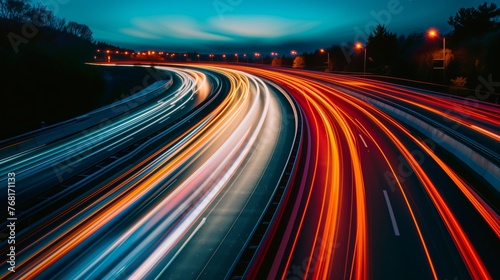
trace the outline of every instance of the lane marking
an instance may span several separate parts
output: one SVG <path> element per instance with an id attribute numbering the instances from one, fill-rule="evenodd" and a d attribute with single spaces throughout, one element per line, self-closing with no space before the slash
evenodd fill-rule
<path id="1" fill-rule="evenodd" d="M 386 190 L 383 190 L 384 195 L 389 212 L 395 236 L 400 236 L 400 234 L 396 221 L 392 207 Z"/>
<path id="2" fill-rule="evenodd" d="M 156 280 L 160 279 L 162 275 L 166 270 L 172 263 L 184 248 L 190 241 L 194 236 L 201 228 L 205 223 L 206 221 L 206 217 L 204 217 L 200 223 L 183 244 L 175 254 L 166 265 L 162 270 L 155 278 L 155 280 Z"/>
<path id="3" fill-rule="evenodd" d="M 361 134 L 359 134 L 359 136 L 361 139 L 365 147 L 368 148 L 367 144 Z"/>

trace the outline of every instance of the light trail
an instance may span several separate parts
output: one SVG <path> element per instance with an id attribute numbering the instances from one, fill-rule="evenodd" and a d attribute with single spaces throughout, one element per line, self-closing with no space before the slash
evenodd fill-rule
<path id="1" fill-rule="evenodd" d="M 279 251 L 288 251 L 288 257 L 273 259 L 273 267 L 281 267 L 280 271 L 272 268 L 272 274 L 281 271 L 282 275 L 270 274 L 270 278 L 298 277 L 316 279 L 370 278 L 370 248 L 374 246 L 368 242 L 368 236 L 375 230 L 368 225 L 366 189 L 374 187 L 365 183 L 371 179 L 362 168 L 362 158 L 366 157 L 359 148 L 367 145 L 359 131 L 368 136 L 376 146 L 387 168 L 393 175 L 402 195 L 413 225 L 423 249 L 429 272 L 437 280 L 446 268 L 437 263 L 437 252 L 434 246 L 430 247 L 429 242 L 437 238 L 421 228 L 428 222 L 415 214 L 420 205 L 408 198 L 414 193 L 399 178 L 397 161 L 391 154 L 402 155 L 430 199 L 448 233 L 447 237 L 456 247 L 464 266 L 472 278 L 491 279 L 490 274 L 481 257 L 454 212 L 445 199 L 439 187 L 421 166 L 407 145 L 411 142 L 422 150 L 428 158 L 439 166 L 442 172 L 455 184 L 456 189 L 471 205 L 498 239 L 499 215 L 485 200 L 431 149 L 406 128 L 372 105 L 351 95 L 350 90 L 386 102 L 399 102 L 409 106 L 413 106 L 442 118 L 444 123 L 458 123 L 495 142 L 499 140 L 491 128 L 499 128 L 499 108 L 478 102 L 476 107 L 458 106 L 459 100 L 443 100 L 444 98 L 388 84 L 355 78 L 304 71 L 227 66 L 266 78 L 280 85 L 296 99 L 304 112 L 309 125 L 313 147 L 310 153 L 312 174 L 303 174 L 309 181 L 310 189 L 303 205 L 303 214 L 289 222 L 296 225 L 296 233 L 292 240 L 276 241 L 280 244 Z M 340 252 L 320 243 L 345 245 L 346 251 Z M 389 145 L 382 140 L 385 136 L 390 140 Z M 340 85 L 336 89 L 329 85 Z M 401 132 L 406 140 L 401 140 Z"/>
<path id="2" fill-rule="evenodd" d="M 281 129 L 273 129 L 268 125 L 280 123 L 273 119 L 281 114 L 280 106 L 267 84 L 257 77 L 237 71 L 211 67 L 210 71 L 226 77 L 230 82 L 230 88 L 225 98 L 197 122 L 176 138 L 160 147 L 153 153 L 123 172 L 120 176 L 104 184 L 84 198 L 54 214 L 33 230 L 18 237 L 20 241 L 30 242 L 20 252 L 17 275 L 22 279 L 51 276 L 76 279 L 91 277 L 110 279 L 123 275 L 128 275 L 133 278 L 154 277 L 153 271 L 163 270 L 161 265 L 194 227 L 198 220 L 249 159 L 266 162 L 274 155 L 258 145 L 265 134 L 265 143 L 272 147 L 278 141 Z M 180 100 L 190 100 L 195 93 L 206 94 L 208 90 L 205 75 L 195 70 L 185 69 L 176 71 L 181 73 L 185 71 L 192 81 L 183 86 L 179 92 L 142 112 L 131 117 L 103 129 L 101 138 L 109 139 L 116 132 L 118 140 L 114 143 L 105 145 L 101 150 L 110 148 L 119 143 L 124 143 L 134 135 L 136 130 L 144 130 L 169 114 L 158 109 Z M 28 170 L 41 167 L 31 167 L 28 163 L 43 164 L 34 162 L 31 158 L 22 160 L 18 167 Z M 57 148 L 53 148 L 39 157 L 48 157 Z M 70 151 L 70 143 L 60 145 Z M 90 251 L 86 248 L 89 243 L 93 244 Z M 182 108 L 186 102 L 174 106 Z M 256 183 L 248 181 L 249 188 Z M 126 216 L 127 226 L 122 228 Z M 126 138 L 118 137 L 126 134 Z"/>
<path id="3" fill-rule="evenodd" d="M 100 181 L 93 190 L 82 194 L 19 235 L 19 242 L 26 244 L 19 252 L 17 276 L 21 279 L 41 277 L 114 279 L 118 277 L 137 279 L 160 277 L 179 277 L 175 271 L 189 271 L 190 267 L 175 267 L 187 261 L 199 264 L 192 278 L 207 278 L 219 252 L 231 247 L 231 264 L 242 248 L 235 246 L 223 247 L 224 242 L 246 246 L 253 236 L 241 231 L 230 238 L 230 234 L 241 217 L 253 215 L 256 224 L 264 209 L 248 209 L 261 188 L 273 188 L 265 179 L 285 172 L 286 156 L 293 145 L 283 148 L 278 145 L 286 135 L 303 140 L 293 169 L 287 171 L 293 178 L 276 210 L 276 218 L 265 233 L 253 233 L 265 237 L 251 261 L 245 277 L 275 279 L 357 279 L 406 277 L 404 273 L 422 278 L 443 279 L 455 272 L 460 278 L 489 279 L 500 277 L 494 258 L 500 248 L 500 218 L 493 188 L 477 185 L 481 176 L 464 176 L 470 171 L 467 166 L 447 156 L 419 134 L 376 106 L 377 102 L 403 110 L 412 118 L 424 118 L 475 149 L 497 145 L 500 141 L 500 110 L 498 106 L 477 101 L 473 106 L 467 106 L 466 100 L 362 78 L 277 68 L 197 63 L 193 64 L 156 66 L 173 74 L 182 83 L 173 93 L 127 114 L 99 129 L 2 159 L 1 171 L 19 170 L 20 179 L 35 178 L 52 166 L 87 149 L 93 150 L 83 157 L 83 161 L 117 150 L 151 134 L 156 127 L 174 123 L 179 114 L 202 105 L 204 114 L 188 116 L 180 132 L 155 143 L 155 148 L 107 180 Z M 302 135 L 285 134 L 285 110 L 293 113 L 295 133 L 299 116 L 304 116 Z M 190 247 L 210 242 L 210 250 L 217 249 L 198 258 L 203 250 Z M 221 226 L 217 241 L 203 239 L 218 231 Z M 497 159 L 496 149 L 484 149 Z M 216 224 L 230 216 L 225 223 Z"/>

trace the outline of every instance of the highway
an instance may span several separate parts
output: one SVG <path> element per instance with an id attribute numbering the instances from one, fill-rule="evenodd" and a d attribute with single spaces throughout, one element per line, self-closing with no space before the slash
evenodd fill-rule
<path id="1" fill-rule="evenodd" d="M 303 71 L 279 70 L 262 68 L 244 70 L 276 82 L 296 99 L 304 113 L 309 132 L 306 158 L 299 171 L 301 175 L 296 182 L 296 194 L 286 207 L 287 219 L 282 217 L 268 251 L 255 260 L 255 266 L 249 275 L 257 278 L 268 277 L 272 279 L 347 279 L 351 278 L 396 279 L 443 279 L 466 278 L 481 279 L 498 278 L 499 270 L 495 263 L 500 241 L 500 222 L 498 214 L 498 190 L 479 176 L 461 176 L 464 172 L 473 173 L 430 139 L 405 125 L 367 101 L 366 97 L 388 104 L 395 104 L 411 109 L 419 108 L 421 114 L 437 122 L 448 124 L 460 122 L 461 133 L 488 147 L 498 147 L 499 123 L 498 106 L 478 102 L 476 107 L 459 106 L 462 100 L 364 79 Z M 492 148 L 493 159 L 498 157 L 498 149 Z M 450 168 L 449 162 L 460 169 Z"/>
<path id="2" fill-rule="evenodd" d="M 1 265 L 0 278 L 116 279 L 500 279 L 497 261 L 500 250 L 500 186 L 495 183 L 499 178 L 500 106 L 358 77 L 272 67 L 251 67 L 234 64 L 194 64 L 158 64 L 154 68 L 171 74 L 173 85 L 161 95 L 98 126 L 31 149 L 3 156 L 0 160 L 1 174 L 16 173 L 16 202 L 18 210 L 16 273 L 11 275 L 5 261 Z M 7 240 L 3 240 L 1 255 L 7 255 Z"/>
<path id="3" fill-rule="evenodd" d="M 200 275 L 208 273 L 213 277 L 225 277 L 260 217 L 282 177 L 286 163 L 292 159 L 291 148 L 297 136 L 297 110 L 287 98 L 277 94 L 261 80 L 250 75 L 219 69 L 198 70 L 165 68 L 178 76 L 178 87 L 161 99 L 150 102 L 141 109 L 96 130 L 99 140 L 92 140 L 92 153 L 87 156 L 107 156 L 127 140 L 177 114 L 184 122 L 175 132 L 171 132 L 172 123 L 163 125 L 166 130 L 138 146 L 139 154 L 132 157 L 128 154 L 106 167 L 106 174 L 84 172 L 85 179 L 46 199 L 41 206 L 25 207 L 29 211 L 18 219 L 41 218 L 16 233 L 17 242 L 24 244 L 17 257 L 17 274 L 23 278 L 50 277 L 77 279 L 83 277 L 113 279 L 117 277 L 147 278 L 173 274 L 182 279 L 187 270 L 193 272 L 190 266 L 179 266 L 175 262 L 187 257 L 182 254 L 198 249 L 195 242 L 204 242 L 206 247 L 203 256 L 188 254 Z M 28 184 L 48 169 L 76 149 L 71 145 L 85 145 L 89 139 L 86 133 L 33 150 L 11 156 L 3 160 L 2 169 L 16 170 L 17 188 L 22 190 L 17 196 L 17 201 L 25 200 L 50 186 L 51 181 L 43 181 L 34 186 Z M 96 161 L 81 160 L 81 166 L 93 166 Z M 209 263 L 227 263 L 215 271 Z M 157 132 L 156 128 L 137 137 L 147 137 Z M 199 111 L 188 113 L 198 107 Z M 173 119 L 175 125 L 180 121 Z"/>

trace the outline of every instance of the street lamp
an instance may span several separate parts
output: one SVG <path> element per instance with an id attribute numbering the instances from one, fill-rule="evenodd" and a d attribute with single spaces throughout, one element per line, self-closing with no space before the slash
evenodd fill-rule
<path id="1" fill-rule="evenodd" d="M 366 73 L 366 56 L 367 48 L 363 46 L 363 44 L 359 42 L 357 44 L 356 42 L 355 48 L 359 50 L 364 49 L 364 66 L 363 74 L 365 77 Z"/>
<path id="2" fill-rule="evenodd" d="M 257 61 L 260 61 L 260 53 L 257 52 L 254 54 L 257 59 Z"/>
<path id="3" fill-rule="evenodd" d="M 321 53 L 325 53 L 326 52 L 327 54 L 327 69 L 329 69 L 330 63 L 330 56 L 329 54 L 331 53 L 325 51 L 325 49 L 321 48 L 320 51 Z"/>
<path id="4" fill-rule="evenodd" d="M 428 30 L 428 36 L 431 38 L 437 38 L 442 39 L 443 43 L 443 65 L 442 69 L 444 70 L 445 68 L 446 50 L 446 39 L 444 36 L 440 37 L 438 32 L 436 29 L 432 28 Z"/>
<path id="5" fill-rule="evenodd" d="M 292 49 L 291 54 L 295 56 L 296 54 L 297 56 L 297 51 L 293 50 Z"/>

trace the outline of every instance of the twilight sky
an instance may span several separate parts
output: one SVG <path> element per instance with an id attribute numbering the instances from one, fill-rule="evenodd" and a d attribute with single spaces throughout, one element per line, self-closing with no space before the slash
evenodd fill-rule
<path id="1" fill-rule="evenodd" d="M 302 52 L 330 46 L 344 42 L 365 41 L 365 36 L 379 23 L 385 24 L 390 31 L 400 34 L 423 32 L 429 27 L 435 27 L 444 32 L 450 31 L 446 20 L 462 7 L 476 7 L 486 0 L 152 0 L 144 1 L 114 0 L 54 0 L 49 2 L 62 4 L 47 4 L 58 16 L 67 20 L 86 24 L 94 31 L 94 39 L 137 50 L 152 49 L 175 51 L 222 52 L 265 52 L 269 51 L 288 52 L 292 49 Z M 499 5 L 499 0 L 491 1 Z"/>

